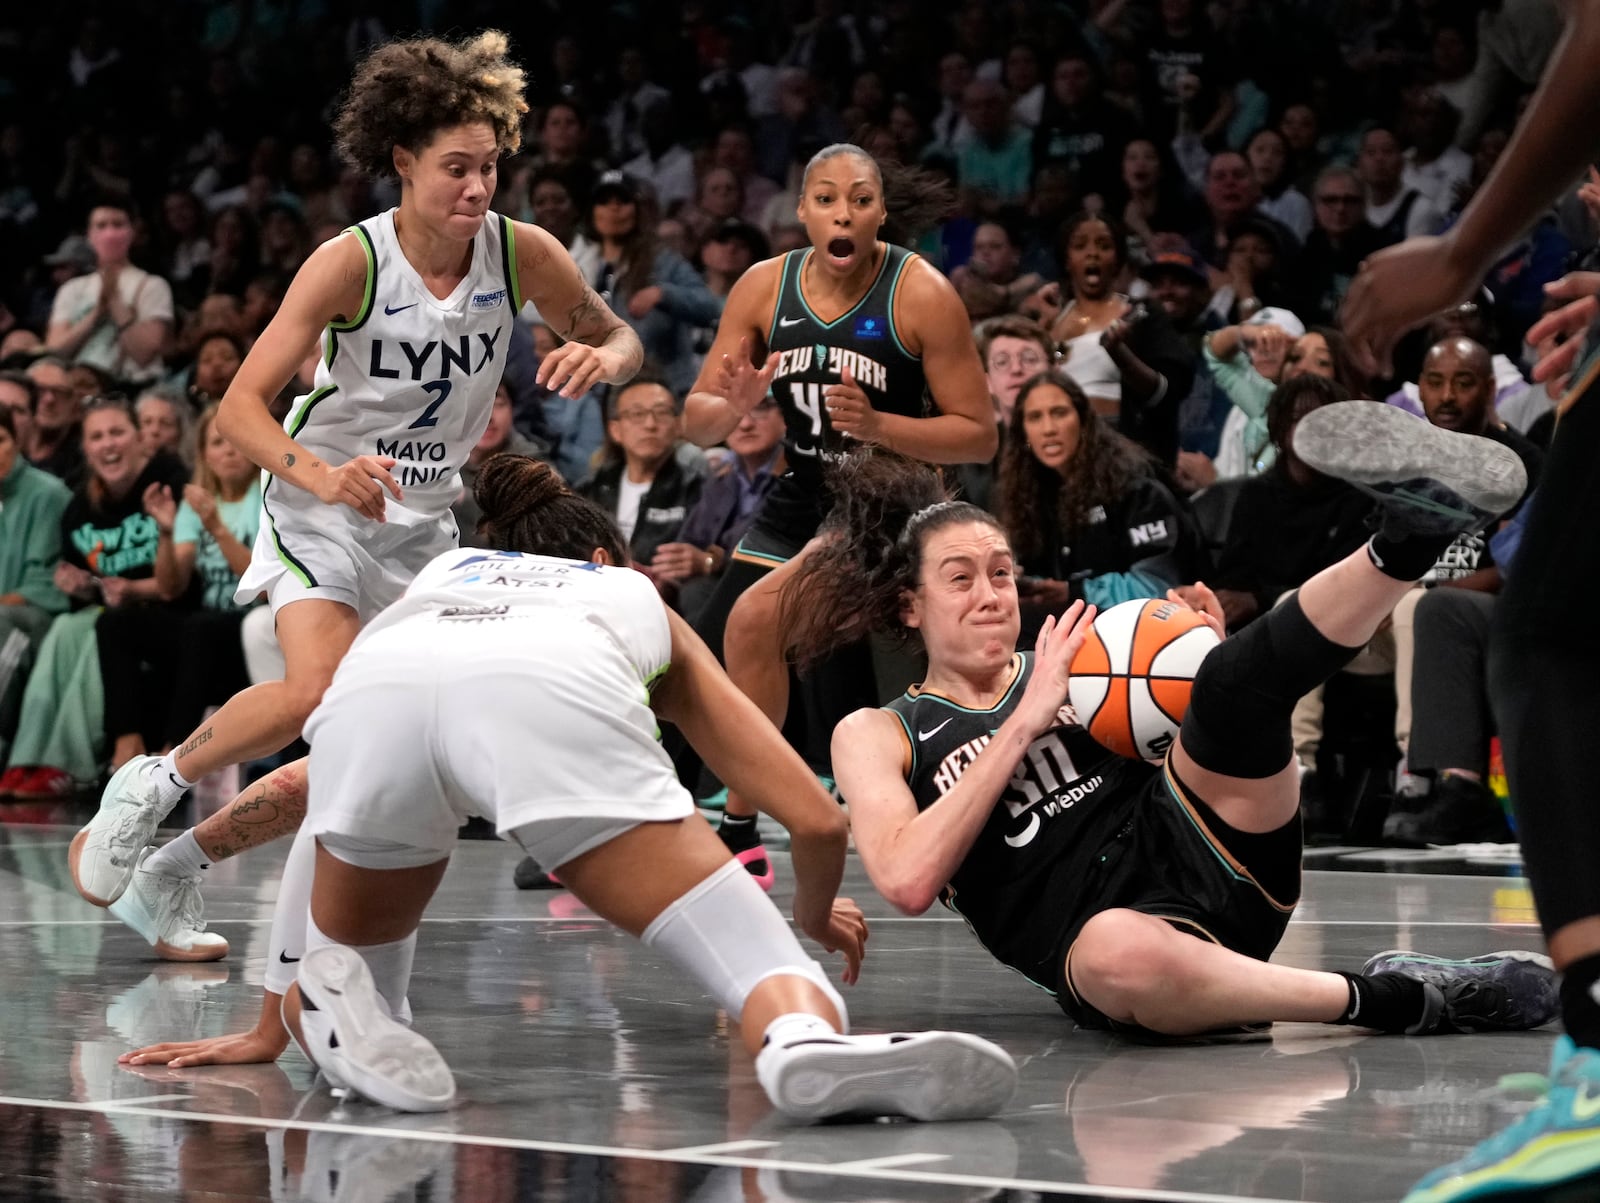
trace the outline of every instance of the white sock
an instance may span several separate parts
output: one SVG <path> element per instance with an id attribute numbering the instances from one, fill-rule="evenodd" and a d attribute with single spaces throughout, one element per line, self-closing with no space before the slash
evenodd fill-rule
<path id="1" fill-rule="evenodd" d="M 146 859 L 143 866 L 145 870 L 173 877 L 188 877 L 200 875 L 211 863 L 195 837 L 193 828 L 189 830 L 160 848 Z"/>
<path id="2" fill-rule="evenodd" d="M 784 1047 L 820 1037 L 834 1037 L 840 1035 L 828 1022 L 819 1016 L 809 1013 L 787 1013 L 777 1017 L 768 1024 L 764 1032 L 763 1049 Z"/>
<path id="3" fill-rule="evenodd" d="M 195 783 L 185 778 L 178 770 L 174 752 L 169 752 L 147 770 L 149 777 L 155 785 L 163 803 L 170 805 L 175 804 Z"/>

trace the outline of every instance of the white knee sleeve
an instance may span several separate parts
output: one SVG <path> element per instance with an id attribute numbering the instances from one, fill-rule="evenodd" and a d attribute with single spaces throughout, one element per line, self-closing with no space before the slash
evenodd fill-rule
<path id="1" fill-rule="evenodd" d="M 315 837 L 302 826 L 295 836 L 286 861 L 277 896 L 268 948 L 268 960 L 263 981 L 266 990 L 281 996 L 295 980 L 299 960 L 304 954 L 312 885 L 315 871 Z"/>
<path id="2" fill-rule="evenodd" d="M 849 1031 L 845 1001 L 829 981 L 821 966 L 805 953 L 786 921 L 738 861 L 731 861 L 667 907 L 642 934 L 644 944 L 662 950 L 697 979 L 732 1017 L 739 1018 L 749 994 L 765 979 L 779 975 L 798 975 L 812 981 L 828 998 L 839 1014 L 842 1031 Z"/>

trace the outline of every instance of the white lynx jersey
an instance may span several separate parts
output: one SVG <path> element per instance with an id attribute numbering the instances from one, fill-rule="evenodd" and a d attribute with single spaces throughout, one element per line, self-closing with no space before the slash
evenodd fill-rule
<path id="1" fill-rule="evenodd" d="M 452 295 L 442 300 L 432 295 L 399 248 L 392 209 L 349 228 L 367 254 L 367 284 L 362 306 L 350 320 L 326 326 L 313 391 L 296 399 L 283 427 L 303 447 L 334 467 L 362 454 L 394 457 L 393 473 L 404 493 L 404 504 L 386 498 L 387 520 L 408 525 L 442 516 L 460 491 L 459 470 L 487 425 L 521 299 L 517 281 L 511 221 L 491 211 L 474 239 L 471 265 Z M 316 500 L 278 481 L 270 486 L 268 509 Z"/>
<path id="2" fill-rule="evenodd" d="M 510 552 L 463 548 L 435 557 L 419 573 L 402 598 L 388 607 L 360 633 L 349 655 L 370 644 L 385 645 L 390 640 L 431 645 L 451 626 L 501 626 L 508 656 L 546 647 L 554 658 L 577 672 L 603 673 L 606 667 L 647 690 L 671 663 L 671 633 L 664 605 L 650 578 L 630 568 Z"/>

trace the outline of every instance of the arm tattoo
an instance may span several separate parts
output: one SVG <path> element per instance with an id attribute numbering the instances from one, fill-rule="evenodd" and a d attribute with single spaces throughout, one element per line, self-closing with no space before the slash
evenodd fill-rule
<path id="1" fill-rule="evenodd" d="M 262 845 L 294 832 L 300 824 L 305 813 L 306 799 L 302 780 L 294 774 L 282 770 L 253 784 L 229 805 L 205 820 L 197 834 L 204 848 L 208 848 L 214 860 L 219 860 Z"/>
<path id="2" fill-rule="evenodd" d="M 581 298 L 578 303 L 572 306 L 567 315 L 567 328 L 563 336 L 568 339 L 597 345 L 617 327 L 624 324 L 608 308 L 592 287 L 586 284 Z"/>
<path id="3" fill-rule="evenodd" d="M 211 728 L 207 727 L 195 735 L 193 739 L 184 744 L 178 751 L 177 756 L 187 756 L 212 739 L 213 733 Z"/>
<path id="4" fill-rule="evenodd" d="M 283 465 L 287 468 L 292 468 L 296 462 L 296 456 L 292 453 L 285 453 L 282 458 Z"/>

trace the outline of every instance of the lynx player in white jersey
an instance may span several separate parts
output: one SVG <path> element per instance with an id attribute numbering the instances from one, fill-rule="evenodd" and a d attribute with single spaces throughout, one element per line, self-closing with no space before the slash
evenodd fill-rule
<path id="1" fill-rule="evenodd" d="M 436 559 L 356 641 L 311 722 L 311 803 L 301 837 L 315 836 L 315 869 L 303 957 L 283 999 L 282 1028 L 263 1033 L 262 1054 L 278 1055 L 291 1033 L 332 1084 L 403 1111 L 441 1110 L 454 1098 L 454 1077 L 434 1047 L 403 1021 L 417 927 L 448 862 L 461 822 L 477 813 L 547 866 L 591 909 L 677 961 L 740 1025 L 760 1080 L 778 1110 L 802 1120 L 853 1111 L 936 1119 L 989 1115 L 1010 1097 L 1016 1070 L 1004 1051 L 971 1035 L 947 1032 L 850 1037 L 843 1000 L 764 894 L 697 813 L 658 740 L 657 719 L 675 722 L 712 767 L 791 829 L 796 881 L 794 917 L 802 931 L 846 956 L 845 980 L 855 980 L 867 927 L 856 905 L 837 896 L 846 848 L 845 819 L 774 726 L 738 691 L 697 636 L 664 606 L 647 577 L 626 568 L 626 545 L 608 515 L 566 488 L 548 465 L 506 454 L 486 463 L 475 485 L 487 540 L 512 551 L 459 550 Z M 130 1058 L 170 1062 L 179 1045 Z"/>
<path id="2" fill-rule="evenodd" d="M 222 401 L 217 428 L 269 474 L 261 536 L 242 594 L 268 593 L 286 663 L 285 679 L 244 690 L 166 757 L 136 757 L 112 776 L 96 818 L 72 841 L 68 862 L 81 895 L 111 909 L 169 959 L 208 960 L 226 955 L 228 944 L 199 922 L 198 882 L 207 864 L 293 831 L 304 809 L 304 764 L 279 770 L 271 799 L 246 796 L 159 850 L 149 847 L 156 828 L 189 785 L 221 767 L 274 753 L 297 737 L 363 622 L 400 595 L 413 572 L 456 540 L 448 506 L 459 485 L 456 471 L 486 425 L 517 310 L 530 299 L 568 342 L 541 362 L 539 382 L 574 398 L 600 381 L 628 380 L 643 357 L 637 337 L 594 295 L 561 244 L 543 230 L 492 213 L 498 159 L 520 144 L 523 72 L 505 58 L 506 38 L 492 31 L 455 44 L 424 38 L 380 46 L 359 66 L 334 131 L 344 160 L 368 174 L 399 177 L 400 206 L 328 241 L 310 255 Z M 267 407 L 312 352 L 320 354 L 315 386 L 280 428 Z"/>

